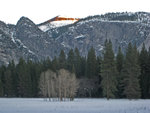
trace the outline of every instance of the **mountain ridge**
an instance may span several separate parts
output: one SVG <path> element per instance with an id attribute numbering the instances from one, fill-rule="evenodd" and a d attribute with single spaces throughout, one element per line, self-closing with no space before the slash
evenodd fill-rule
<path id="1" fill-rule="evenodd" d="M 62 48 L 67 54 L 70 49 L 78 48 L 82 56 L 87 56 L 88 51 L 91 47 L 95 47 L 96 55 L 101 55 L 104 48 L 104 41 L 109 38 L 112 42 L 114 51 L 116 54 L 119 46 L 120 46 L 124 52 L 129 42 L 136 45 L 140 51 L 144 42 L 147 50 L 150 46 L 150 13 L 145 12 L 141 12 L 131 13 L 125 12 L 121 13 L 108 13 L 104 15 L 89 16 L 89 17 L 81 19 L 72 24 L 68 24 L 63 26 L 53 27 L 49 26 L 49 27 L 46 31 L 42 31 L 39 27 L 40 24 L 35 24 L 33 21 L 26 17 L 21 17 L 18 21 L 16 25 L 8 24 L 3 23 L 5 22 L 0 21 L 0 56 L 1 60 L 0 61 L 0 65 L 7 65 L 9 61 L 15 59 L 16 64 L 20 57 L 24 57 L 26 60 L 29 59 L 35 60 L 35 61 L 44 59 L 48 57 L 52 59 L 56 56 L 58 56 Z"/>

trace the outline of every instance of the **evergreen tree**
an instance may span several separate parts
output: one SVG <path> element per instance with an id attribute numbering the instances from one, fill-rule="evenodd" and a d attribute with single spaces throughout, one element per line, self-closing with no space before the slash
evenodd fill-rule
<path id="1" fill-rule="evenodd" d="M 149 66 L 148 61 L 148 53 L 145 47 L 145 45 L 144 43 L 140 54 L 139 59 L 141 70 L 140 80 L 141 92 L 141 97 L 143 98 L 147 98 L 148 94 L 147 96 L 148 92 L 148 86 L 149 88 L 148 83 L 148 75 L 149 77 L 148 68 L 148 64 Z"/>
<path id="2" fill-rule="evenodd" d="M 11 61 L 8 67 L 10 67 L 10 69 L 12 77 L 12 81 L 13 93 L 14 96 L 18 96 L 18 88 L 17 90 L 18 86 L 18 77 L 16 71 L 16 67 L 14 61 L 12 59 L 12 63 Z"/>
<path id="3" fill-rule="evenodd" d="M 4 76 L 6 69 L 6 68 L 3 64 L 0 68 L 0 79 L 2 83 L 1 88 L 2 86 L 3 91 L 3 95 L 5 95 L 5 90 L 6 92 L 5 87 L 5 74 Z"/>
<path id="4" fill-rule="evenodd" d="M 148 56 L 147 69 L 148 76 L 147 79 L 148 79 L 147 86 L 148 87 L 147 90 L 148 88 L 147 94 L 148 92 L 147 97 L 148 98 L 150 98 L 150 49 L 149 47 Z"/>
<path id="5" fill-rule="evenodd" d="M 78 48 L 75 48 L 74 55 L 74 60 L 75 72 L 77 77 L 83 76 L 82 69 L 83 69 L 81 65 L 82 65 L 81 62 L 81 58 Z M 85 65 L 84 66 L 85 68 Z"/>
<path id="6" fill-rule="evenodd" d="M 1 98 L 4 94 L 2 93 L 4 93 L 3 89 L 3 85 L 1 79 L 0 80 L 0 96 Z"/>
<path id="7" fill-rule="evenodd" d="M 138 63 L 138 53 L 136 49 L 136 45 L 135 47 L 132 47 L 131 43 L 129 43 L 127 50 L 125 59 L 124 66 L 122 70 L 122 72 L 124 79 L 123 78 L 124 86 L 124 93 L 127 98 L 131 99 L 136 98 L 140 98 L 141 94 L 139 82 L 140 68 L 139 64 Z"/>
<path id="8" fill-rule="evenodd" d="M 14 61 L 10 62 L 9 63 L 8 68 L 7 66 L 5 73 L 4 71 L 5 85 L 5 94 L 10 97 L 15 96 L 17 96 L 17 88 L 16 84 L 17 84 L 15 66 Z"/>
<path id="9" fill-rule="evenodd" d="M 45 70 L 52 68 L 52 64 L 50 58 L 48 56 L 47 59 L 43 61 L 43 71 L 47 71 Z"/>
<path id="10" fill-rule="evenodd" d="M 82 73 L 78 75 L 82 76 L 85 76 L 86 74 L 86 57 L 81 57 L 80 61 L 81 59 L 80 64 L 81 62 L 80 67 L 80 68 L 81 69 L 76 68 L 76 71 L 78 69 L 79 71 L 78 72 Z M 78 76 L 78 77 L 79 77 L 80 76 Z"/>
<path id="11" fill-rule="evenodd" d="M 68 54 L 67 63 L 67 69 L 71 72 L 73 72 L 74 64 L 74 53 L 72 49 L 71 49 Z"/>
<path id="12" fill-rule="evenodd" d="M 59 68 L 59 69 L 63 68 L 66 69 L 66 58 L 65 54 L 63 50 L 62 49 L 58 58 Z"/>
<path id="13" fill-rule="evenodd" d="M 116 57 L 116 63 L 118 74 L 117 80 L 118 82 L 117 88 L 118 90 L 117 94 L 118 98 L 123 98 L 124 97 L 123 94 L 123 77 L 121 73 L 122 69 L 123 69 L 124 57 L 120 47 L 119 47 L 117 56 Z"/>
<path id="14" fill-rule="evenodd" d="M 98 57 L 97 58 L 97 65 L 98 63 L 97 67 L 97 71 L 99 82 L 98 96 L 101 97 L 103 97 L 102 90 L 102 88 L 100 87 L 102 79 L 101 74 L 101 69 L 102 61 L 102 57 L 100 56 Z"/>
<path id="15" fill-rule="evenodd" d="M 108 98 L 106 99 L 113 98 L 115 97 L 115 94 L 117 90 L 117 71 L 115 63 L 114 54 L 112 48 L 112 44 L 110 40 L 109 43 L 106 39 L 105 46 L 104 59 L 103 59 L 101 67 L 101 74 L 102 80 L 101 84 L 103 91 L 103 96 L 105 96 Z"/>
<path id="16" fill-rule="evenodd" d="M 58 65 L 58 60 L 55 56 L 54 59 L 52 61 L 52 71 L 56 72 L 57 71 L 59 66 Z"/>
<path id="17" fill-rule="evenodd" d="M 117 56 L 116 56 L 117 70 L 119 73 L 120 74 L 123 68 L 123 64 L 124 58 L 123 54 L 121 50 L 121 47 L 119 47 Z"/>
<path id="18" fill-rule="evenodd" d="M 17 66 L 17 72 L 19 80 L 19 96 L 24 97 L 31 97 L 32 92 L 32 88 L 31 77 L 29 73 L 30 73 L 29 70 L 29 68 L 25 61 L 25 60 L 22 59 L 24 58 L 20 58 L 19 63 Z"/>
<path id="19" fill-rule="evenodd" d="M 99 76 L 100 74 L 101 64 L 102 60 L 101 56 L 98 56 L 96 59 L 96 74 L 94 75 Z"/>
<path id="20" fill-rule="evenodd" d="M 5 94 L 5 95 L 9 97 L 13 96 L 13 81 L 11 71 L 8 67 L 7 70 L 6 69 L 4 76 L 5 74 L 5 91 L 6 89 Z"/>
<path id="21" fill-rule="evenodd" d="M 96 69 L 97 64 L 95 52 L 94 48 L 93 47 L 89 50 L 87 58 L 86 70 L 86 74 L 88 78 L 89 77 L 90 78 L 95 76 L 96 74 L 97 69 L 96 71 L 97 67 Z"/>
<path id="22" fill-rule="evenodd" d="M 29 96 L 34 97 L 36 97 L 38 93 L 38 81 L 39 83 L 38 78 L 39 75 L 37 74 L 39 74 L 37 70 L 38 65 L 36 65 L 30 60 L 28 60 L 27 64 L 29 81 L 27 81 L 32 83 L 29 83 L 31 86 L 32 87 L 27 89 L 31 91 L 27 91 L 30 93 Z"/>

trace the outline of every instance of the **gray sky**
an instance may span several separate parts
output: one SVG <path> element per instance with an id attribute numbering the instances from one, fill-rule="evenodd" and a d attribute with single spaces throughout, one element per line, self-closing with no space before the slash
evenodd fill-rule
<path id="1" fill-rule="evenodd" d="M 112 12 L 123 12 L 127 11 L 130 12 L 134 12 L 141 11 L 150 12 L 150 0 L 1 0 L 0 3 L 0 20 L 5 22 L 8 23 L 16 24 L 20 17 L 25 16 L 29 18 L 34 22 L 37 24 L 47 20 L 54 17 L 54 16 L 61 15 L 65 15 L 71 17 L 75 17 L 79 18 L 86 17 L 90 15 L 105 14 L 103 13 Z"/>

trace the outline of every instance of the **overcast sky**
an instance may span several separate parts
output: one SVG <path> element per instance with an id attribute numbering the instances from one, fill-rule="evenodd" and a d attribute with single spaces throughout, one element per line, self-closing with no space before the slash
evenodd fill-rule
<path id="1" fill-rule="evenodd" d="M 150 0 L 1 0 L 0 3 L 0 20 L 5 22 L 8 23 L 16 24 L 20 17 L 24 16 L 29 18 L 34 22 L 37 24 L 47 20 L 54 17 L 54 16 L 61 15 L 66 15 L 70 17 L 75 17 L 80 18 L 85 17 L 91 15 L 103 14 L 109 12 L 123 12 L 127 11 L 130 12 L 134 12 L 141 11 L 150 12 Z"/>

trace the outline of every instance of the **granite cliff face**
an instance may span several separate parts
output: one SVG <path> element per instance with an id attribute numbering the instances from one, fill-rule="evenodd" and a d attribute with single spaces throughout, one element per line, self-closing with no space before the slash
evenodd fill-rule
<path id="1" fill-rule="evenodd" d="M 113 44 L 113 48 L 115 52 L 116 53 L 119 46 L 121 46 L 124 51 L 130 41 L 133 44 L 137 44 L 137 48 L 138 47 L 147 39 L 150 32 L 149 30 L 150 28 L 149 26 L 141 25 L 140 23 L 128 22 L 127 23 L 123 22 L 110 22 L 102 21 L 96 20 L 98 21 L 90 21 L 86 23 L 78 23 L 72 27 L 69 27 L 67 31 L 61 35 L 56 38 L 57 42 L 58 42 L 67 49 L 78 47 L 82 55 L 87 55 L 88 50 L 93 46 L 95 48 L 97 55 L 101 54 L 104 48 L 104 43 L 106 39 L 111 39 L 111 40 Z"/>
<path id="2" fill-rule="evenodd" d="M 5 23 L 1 22 L 0 23 L 0 65 L 5 64 L 3 65 L 7 65 L 10 62 L 8 61 L 14 60 L 16 64 L 21 56 L 22 57 L 27 60 L 28 59 L 34 60 L 38 60 L 38 57 L 29 50 L 20 40 L 13 36 L 13 32 L 14 34 L 13 30 L 12 30 L 14 26 L 10 25 L 6 25 Z"/>
<path id="3" fill-rule="evenodd" d="M 58 42 L 67 50 L 73 48 L 78 47 L 82 55 L 86 56 L 88 52 L 88 50 L 92 47 L 94 47 L 97 55 L 101 54 L 104 48 L 104 41 L 107 39 L 111 39 L 115 53 L 117 53 L 117 50 L 119 46 L 121 47 L 124 52 L 130 41 L 132 44 L 136 44 L 139 50 L 141 49 L 143 42 L 146 44 L 146 48 L 148 49 L 150 45 L 150 38 L 149 40 L 150 34 L 150 13 L 139 12 L 137 13 L 110 13 L 103 15 L 95 16 L 82 19 L 75 23 L 74 24 L 58 28 L 47 30 L 47 34 L 52 37 Z"/>
<path id="4" fill-rule="evenodd" d="M 55 54 L 59 52 L 57 52 L 59 45 L 59 44 L 53 40 L 53 38 L 47 35 L 48 34 L 42 31 L 30 20 L 28 18 L 22 17 L 18 22 L 16 26 L 15 35 L 16 38 L 21 40 L 21 42 L 27 46 L 30 50 L 33 53 L 38 56 L 39 59 L 43 59 L 47 57 L 51 57 L 49 58 L 55 57 L 53 56 L 58 54 Z"/>
<path id="5" fill-rule="evenodd" d="M 129 42 L 136 44 L 139 50 L 141 49 L 143 43 L 145 43 L 147 50 L 150 45 L 150 14 L 143 12 L 139 12 L 137 13 L 110 13 L 103 15 L 94 16 L 81 19 L 73 24 L 63 26 L 59 27 L 51 27 L 49 24 L 49 29 L 46 24 L 47 30 L 43 30 L 43 31 L 38 28 L 41 26 L 35 24 L 29 19 L 25 17 L 20 18 L 16 25 L 8 25 L 0 21 L 0 64 L 7 64 L 10 60 L 14 59 L 16 63 L 20 57 L 24 57 L 26 59 L 38 60 L 43 59 L 47 57 L 53 58 L 54 56 L 58 56 L 61 49 L 62 49 L 67 53 L 71 48 L 73 49 L 77 47 L 82 55 L 85 56 L 87 55 L 88 51 L 91 47 L 94 47 L 97 55 L 101 54 L 104 48 L 104 41 L 107 39 L 111 39 L 115 53 L 117 53 L 118 46 L 121 46 L 124 52 Z M 44 24 L 41 25 L 44 26 Z"/>

